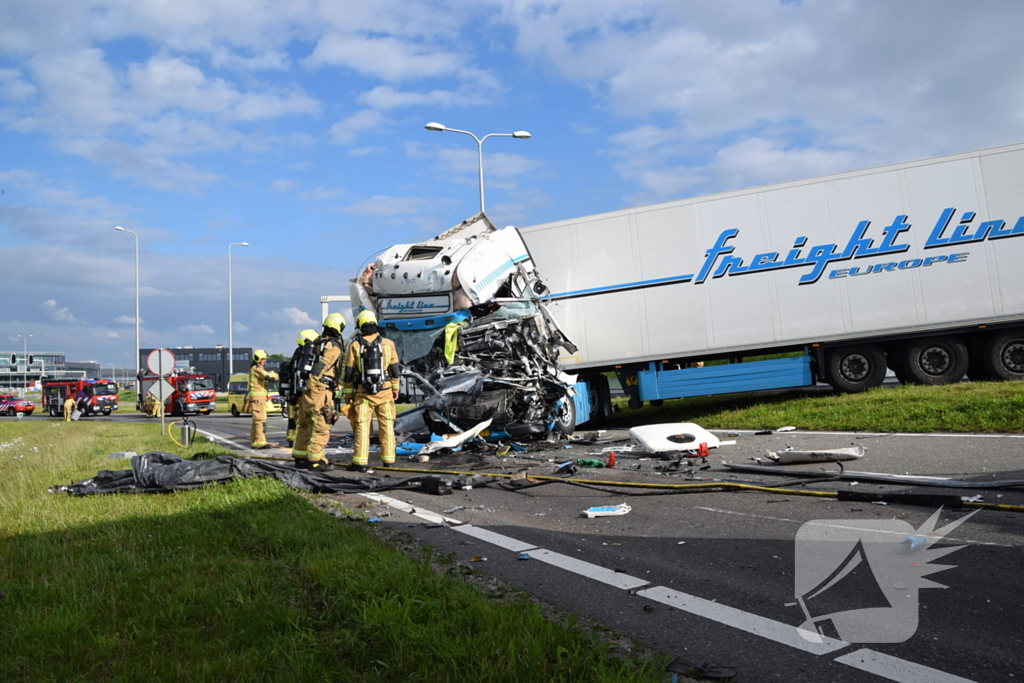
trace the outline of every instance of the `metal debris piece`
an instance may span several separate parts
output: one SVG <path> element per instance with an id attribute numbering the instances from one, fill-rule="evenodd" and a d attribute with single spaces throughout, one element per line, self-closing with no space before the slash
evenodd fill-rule
<path id="1" fill-rule="evenodd" d="M 789 445 L 784 450 L 776 451 L 768 451 L 767 456 L 772 462 L 781 465 L 830 462 L 854 460 L 864 457 L 865 449 L 863 445 L 857 444 L 856 446 L 827 450 L 795 450 Z"/>

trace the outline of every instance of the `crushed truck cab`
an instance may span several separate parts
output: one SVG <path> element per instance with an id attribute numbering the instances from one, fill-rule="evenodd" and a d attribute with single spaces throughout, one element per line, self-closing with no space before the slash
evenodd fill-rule
<path id="1" fill-rule="evenodd" d="M 553 430 L 569 433 L 589 416 L 588 400 L 576 386 L 575 377 L 560 370 L 558 363 L 560 349 L 577 350 L 545 308 L 548 291 L 535 268 L 529 251 L 515 227 L 496 229 L 483 213 L 423 243 L 396 245 L 386 250 L 350 284 L 353 316 L 366 309 L 375 311 L 383 335 L 395 342 L 403 366 L 404 390 L 407 398 L 424 405 L 427 424 L 437 433 L 468 429 L 490 418 L 492 431 L 505 431 L 514 436 L 545 434 Z"/>

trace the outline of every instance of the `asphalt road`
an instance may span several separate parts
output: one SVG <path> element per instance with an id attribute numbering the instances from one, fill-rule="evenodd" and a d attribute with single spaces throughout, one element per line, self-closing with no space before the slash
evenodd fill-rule
<path id="1" fill-rule="evenodd" d="M 805 618 L 796 601 L 797 560 L 807 547 L 797 548 L 796 535 L 808 521 L 853 537 L 879 523 L 887 526 L 894 543 L 914 534 L 936 511 L 939 505 L 876 504 L 748 491 L 684 493 L 640 489 L 611 493 L 555 483 L 516 493 L 491 486 L 439 496 L 404 491 L 373 497 L 379 504 L 367 511 L 466 565 L 495 576 L 565 610 L 597 620 L 637 642 L 696 663 L 709 662 L 736 667 L 739 681 L 1011 681 L 1024 674 L 1024 595 L 1019 576 L 1024 556 L 1024 513 L 981 510 L 939 544 L 964 546 L 936 563 L 950 568 L 926 577 L 948 588 L 920 588 L 917 626 L 903 643 L 841 642 L 837 631 L 829 630 L 834 639 L 812 644 L 795 631 Z M 1023 436 L 863 434 L 789 432 L 758 436 L 741 431 L 734 444 L 711 451 L 710 469 L 699 472 L 700 481 L 750 482 L 775 487 L 792 477 L 739 473 L 723 469 L 721 461 L 744 462 L 789 445 L 806 451 L 864 444 L 866 456 L 846 467 L 850 471 L 927 475 L 984 482 L 1024 478 Z M 1024 489 L 947 489 L 833 481 L 814 483 L 802 488 L 823 491 L 908 492 L 981 497 L 981 502 L 1024 506 Z M 620 457 L 616 469 L 581 469 L 577 479 L 658 484 L 694 484 L 683 475 L 656 472 L 663 460 Z M 829 590 L 841 600 L 870 601 L 883 581 L 912 588 L 913 575 L 881 575 L 860 569 Z M 526 467 L 533 474 L 552 474 L 551 461 L 594 456 L 603 445 L 533 451 L 504 467 L 473 473 L 512 472 Z M 250 420 L 219 414 L 195 420 L 203 431 L 245 447 Z M 400 467 L 465 470 L 470 460 L 456 455 L 435 457 L 430 463 L 401 462 Z M 629 503 L 628 515 L 587 519 L 580 514 L 591 506 Z M 913 624 L 912 599 L 889 608 L 885 622 Z M 906 549 L 899 562 L 903 572 L 921 571 L 923 557 Z M 267 438 L 284 445 L 284 418 L 270 418 Z M 947 508 L 940 513 L 939 528 L 970 513 Z M 257 452 L 260 456 L 289 457 L 284 449 Z M 339 461 L 348 462 L 345 448 L 328 451 Z M 354 496 L 340 496 L 343 506 L 355 508 Z M 392 476 L 418 476 L 418 472 L 396 472 Z M 331 444 L 345 446 L 343 436 Z"/>

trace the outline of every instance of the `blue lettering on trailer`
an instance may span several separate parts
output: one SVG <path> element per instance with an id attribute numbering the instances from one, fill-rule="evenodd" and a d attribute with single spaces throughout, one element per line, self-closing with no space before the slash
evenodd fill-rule
<path id="1" fill-rule="evenodd" d="M 819 282 L 825 273 L 829 272 L 828 279 L 834 279 L 926 267 L 939 263 L 964 263 L 970 255 L 966 252 L 912 259 L 903 259 L 869 265 L 828 270 L 831 264 L 862 258 L 901 254 L 910 250 L 910 244 L 900 243 L 901 235 L 912 228 L 907 215 L 900 214 L 889 225 L 881 229 L 881 240 L 867 235 L 871 222 L 867 220 L 860 221 L 843 247 L 833 242 L 807 247 L 808 237 L 797 237 L 784 259 L 780 252 L 767 252 L 754 255 L 749 261 L 734 254 L 735 247 L 728 243 L 740 234 L 740 229 L 731 228 L 721 232 L 714 243 L 704 254 L 705 260 L 698 273 L 557 293 L 550 296 L 554 301 L 691 282 L 699 286 L 711 279 L 809 266 L 811 270 L 798 278 L 797 285 L 810 285 Z M 977 215 L 975 211 L 965 211 L 955 227 L 950 231 L 950 225 L 957 210 L 952 207 L 943 210 L 923 247 L 931 249 L 1024 235 L 1024 216 L 1020 217 L 1011 229 L 1005 220 L 989 220 L 972 227 Z"/>

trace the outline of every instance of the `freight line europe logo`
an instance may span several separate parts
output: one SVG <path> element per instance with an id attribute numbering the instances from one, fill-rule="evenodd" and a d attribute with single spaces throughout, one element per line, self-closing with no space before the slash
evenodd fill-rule
<path id="1" fill-rule="evenodd" d="M 727 243 L 739 234 L 739 229 L 729 229 L 720 233 L 713 246 L 705 252 L 705 262 L 694 280 L 695 284 L 703 284 L 707 279 L 807 266 L 811 266 L 811 271 L 801 276 L 798 285 L 816 284 L 832 264 L 862 258 L 902 254 L 910 250 L 910 244 L 899 243 L 900 236 L 911 228 L 907 215 L 898 215 L 890 225 L 883 228 L 880 241 L 867 236 L 871 221 L 860 221 L 843 248 L 834 242 L 807 247 L 807 237 L 798 237 L 784 257 L 781 251 L 761 253 L 748 260 L 734 255 L 735 247 Z M 1001 219 L 985 221 L 974 227 L 976 213 L 970 210 L 963 213 L 956 227 L 949 229 L 957 209 L 948 207 L 941 214 L 923 247 L 926 250 L 1024 235 L 1024 217 L 1019 218 L 1013 227 Z M 890 262 L 832 270 L 828 276 L 832 279 L 930 266 L 940 263 L 960 263 L 966 261 L 968 253 L 952 253 L 909 259 L 897 259 Z"/>

